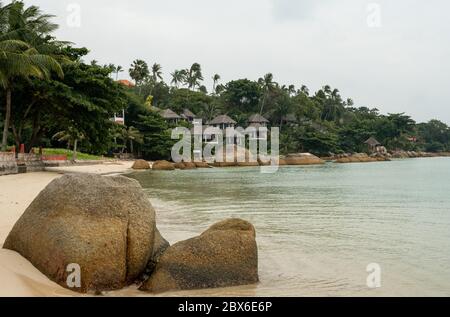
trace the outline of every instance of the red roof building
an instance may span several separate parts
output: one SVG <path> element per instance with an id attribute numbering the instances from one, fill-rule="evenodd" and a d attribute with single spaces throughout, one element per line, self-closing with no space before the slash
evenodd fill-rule
<path id="1" fill-rule="evenodd" d="M 130 87 L 134 87 L 135 85 L 134 83 L 128 80 L 118 80 L 117 82 L 125 86 Z"/>

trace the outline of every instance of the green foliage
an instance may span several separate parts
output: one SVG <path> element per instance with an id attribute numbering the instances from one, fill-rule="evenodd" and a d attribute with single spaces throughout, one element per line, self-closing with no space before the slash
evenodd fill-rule
<path id="1" fill-rule="evenodd" d="M 225 85 L 225 89 L 221 95 L 226 105 L 226 109 L 231 113 L 235 114 L 242 113 L 246 113 L 259 112 L 259 105 L 262 94 L 261 86 L 256 82 L 245 79 L 238 80 L 232 81 Z"/>
<path id="2" fill-rule="evenodd" d="M 43 155 L 67 155 L 69 161 L 73 159 L 73 151 L 71 150 L 66 149 L 50 148 L 43 148 Z M 77 160 L 102 160 L 103 158 L 104 157 L 84 153 L 80 152 L 77 152 Z M 37 154 L 39 150 L 40 149 L 36 148 L 34 150 Z"/>
<path id="3" fill-rule="evenodd" d="M 203 93 L 189 90 L 187 89 L 173 89 L 170 95 L 170 98 L 167 104 L 167 106 L 171 108 L 174 112 L 180 113 L 186 108 L 188 108 L 195 113 L 200 113 L 204 110 L 204 106 L 213 102 L 214 98 Z"/>
<path id="4" fill-rule="evenodd" d="M 171 149 L 175 143 L 175 141 L 171 139 L 171 131 L 166 123 L 158 114 L 151 112 L 144 116 L 140 116 L 139 121 L 136 123 L 136 127 L 143 136 L 143 143 L 141 147 L 141 151 L 144 157 L 148 159 L 170 159 Z"/>
<path id="5" fill-rule="evenodd" d="M 39 145 L 62 147 L 75 143 L 85 152 L 103 154 L 116 150 L 133 152 L 150 159 L 168 159 L 174 142 L 170 136 L 170 127 L 153 107 L 164 109 L 169 108 L 180 114 L 187 108 L 194 112 L 206 122 L 221 114 L 228 114 L 241 126 L 245 127 L 250 116 L 257 113 L 264 115 L 270 121 L 269 126 L 281 128 L 281 152 L 286 153 L 306 151 L 321 155 L 332 153 L 367 151 L 365 140 L 373 136 L 389 149 L 440 151 L 450 151 L 450 133 L 447 125 L 437 120 L 419 124 L 403 113 L 383 115 L 376 109 L 354 106 L 354 100 L 342 98 L 339 90 L 327 85 L 312 94 L 304 84 L 297 90 L 293 84 L 281 85 L 275 82 L 273 74 L 268 73 L 256 81 L 241 79 L 219 84 L 220 78 L 218 74 L 212 75 L 213 85 L 210 95 L 203 82 L 204 78 L 201 65 L 195 62 L 188 68 L 173 71 L 170 85 L 164 82 L 162 66 L 155 62 L 150 69 L 146 61 L 137 59 L 130 67 L 129 74 L 136 84 L 134 88 L 125 87 L 115 82 L 123 68 L 112 64 L 101 66 L 95 61 L 89 64 L 83 63 L 83 57 L 87 55 L 89 49 L 72 47 L 70 43 L 56 40 L 51 34 L 57 27 L 51 20 L 52 16 L 44 13 L 34 6 L 27 7 L 22 1 L 15 1 L 5 6 L 0 5 L 0 94 L 1 103 L 0 110 L 5 139 L 18 146 L 24 142 L 28 150 Z M 109 119 L 124 109 L 126 116 L 126 126 L 118 126 Z M 190 127 L 189 123 L 179 123 L 183 126 Z"/>
<path id="6" fill-rule="evenodd" d="M 132 79 L 135 80 L 136 84 L 139 85 L 150 75 L 150 72 L 147 64 L 144 60 L 136 59 L 132 64 L 129 70 L 129 74 Z"/>

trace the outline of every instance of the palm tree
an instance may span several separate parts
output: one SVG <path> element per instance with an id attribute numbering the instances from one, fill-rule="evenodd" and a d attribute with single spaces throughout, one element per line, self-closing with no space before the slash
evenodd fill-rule
<path id="1" fill-rule="evenodd" d="M 75 162 L 77 158 L 77 152 L 78 142 L 83 141 L 81 140 L 85 139 L 85 135 L 84 134 L 73 127 L 68 127 L 67 130 L 61 131 L 57 133 L 53 136 L 53 139 L 55 139 L 59 142 L 67 142 L 67 143 L 69 147 L 73 147 L 73 150 L 72 161 Z"/>
<path id="2" fill-rule="evenodd" d="M 160 64 L 155 63 L 152 67 L 152 77 L 154 82 L 156 83 L 159 80 L 157 79 L 162 80 L 162 68 Z"/>
<path id="3" fill-rule="evenodd" d="M 301 92 L 307 96 L 309 96 L 310 90 L 309 92 L 309 88 L 305 85 L 302 85 L 300 89 L 300 93 Z"/>
<path id="4" fill-rule="evenodd" d="M 265 105 L 266 107 L 266 102 L 269 96 L 269 95 L 275 86 L 276 84 L 273 80 L 273 74 L 269 73 L 264 76 L 264 77 L 259 79 L 258 82 L 261 86 L 263 90 L 263 97 L 261 103 L 261 108 L 260 113 L 262 116 L 264 109 Z"/>
<path id="5" fill-rule="evenodd" d="M 109 76 L 112 77 L 112 74 L 115 73 L 116 69 L 116 66 L 114 64 L 110 63 L 109 65 L 105 65 L 105 69 L 106 67 L 110 72 Z"/>
<path id="6" fill-rule="evenodd" d="M 212 77 L 213 81 L 213 92 L 216 92 L 217 85 L 220 79 L 221 79 L 220 75 L 216 74 Z"/>
<path id="7" fill-rule="evenodd" d="M 145 143 L 144 142 L 144 138 L 143 136 L 138 129 L 135 128 L 131 126 L 130 127 L 122 129 L 120 137 L 123 139 L 124 143 L 122 149 L 122 153 L 124 153 L 126 147 L 128 142 L 129 142 L 130 146 L 130 153 L 134 153 L 134 143 L 141 144 Z"/>
<path id="8" fill-rule="evenodd" d="M 149 70 L 147 63 L 142 60 L 138 59 L 134 61 L 133 62 L 129 70 L 130 77 L 135 81 L 137 86 L 139 86 L 139 95 L 141 92 L 141 85 L 144 80 L 148 77 L 150 73 Z"/>
<path id="9" fill-rule="evenodd" d="M 38 43 L 42 42 L 42 38 L 55 31 L 58 29 L 58 25 L 50 21 L 56 16 L 43 13 L 38 6 L 30 6 L 26 8 L 23 1 L 13 1 L 10 5 L 5 7 L 7 11 L 7 24 L 10 34 L 10 39 L 20 39 L 37 49 Z"/>
<path id="10" fill-rule="evenodd" d="M 171 72 L 172 79 L 171 84 L 175 85 L 176 88 L 179 88 L 179 85 L 184 82 L 185 82 L 187 73 L 186 70 L 175 70 L 172 74 Z"/>
<path id="11" fill-rule="evenodd" d="M 218 96 L 219 95 L 226 89 L 224 85 L 222 84 L 218 84 L 220 85 L 217 85 L 215 92 Z"/>
<path id="12" fill-rule="evenodd" d="M 202 109 L 200 113 L 203 119 L 207 120 L 208 123 L 210 121 L 220 113 L 220 108 L 214 103 L 205 103 L 202 105 Z"/>
<path id="13" fill-rule="evenodd" d="M 323 90 L 326 95 L 329 96 L 331 95 L 332 91 L 330 86 L 329 85 L 325 85 L 322 90 Z"/>
<path id="14" fill-rule="evenodd" d="M 289 85 L 288 88 L 288 92 L 290 96 L 295 95 L 296 92 L 295 85 Z"/>
<path id="15" fill-rule="evenodd" d="M 193 89 L 193 90 L 198 86 L 200 86 L 200 82 L 204 79 L 202 73 L 200 64 L 196 63 L 194 63 L 191 67 L 190 69 L 186 70 L 187 75 L 186 78 L 186 82 L 188 86 L 189 89 Z"/>
<path id="16" fill-rule="evenodd" d="M 118 79 L 119 73 L 123 72 L 124 70 L 122 66 L 118 65 L 115 69 L 116 77 L 116 82 Z"/>
<path id="17" fill-rule="evenodd" d="M 47 28 L 44 24 L 49 15 L 39 15 L 40 11 L 35 7 L 30 7 L 24 11 L 22 2 L 12 2 L 9 6 L 0 7 L 0 87 L 6 91 L 6 108 L 1 149 L 5 152 L 9 132 L 10 120 L 12 112 L 12 95 L 14 78 L 27 78 L 34 77 L 44 79 L 49 79 L 54 71 L 59 77 L 63 77 L 63 72 L 60 64 L 52 56 L 39 53 L 36 48 L 25 42 L 24 39 L 32 38 L 33 32 L 37 31 L 54 30 L 54 26 L 49 22 Z"/>

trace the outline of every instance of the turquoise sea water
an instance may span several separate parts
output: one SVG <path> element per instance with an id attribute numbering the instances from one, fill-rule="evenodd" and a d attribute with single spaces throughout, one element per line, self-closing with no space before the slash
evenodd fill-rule
<path id="1" fill-rule="evenodd" d="M 143 172 L 130 175 L 142 184 L 158 214 L 158 226 L 163 235 L 172 243 L 200 234 L 210 225 L 225 218 L 236 217 L 246 219 L 255 225 L 258 237 L 260 284 L 227 289 L 189 292 L 183 295 L 311 296 L 408 296 L 421 295 L 450 296 L 450 158 L 430 158 L 344 165 L 329 163 L 323 166 L 297 167 L 284 167 L 274 174 L 261 174 L 259 168 L 208 169 L 189 171 L 161 172 Z M 381 268 L 381 287 L 373 290 L 367 286 L 367 266 L 376 262 Z"/>

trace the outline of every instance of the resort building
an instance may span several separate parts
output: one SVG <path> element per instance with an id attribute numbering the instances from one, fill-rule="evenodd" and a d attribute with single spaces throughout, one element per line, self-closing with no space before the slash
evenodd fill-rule
<path id="1" fill-rule="evenodd" d="M 232 119 L 227 115 L 222 115 L 218 116 L 209 122 L 208 121 L 207 125 L 212 126 L 218 128 L 222 130 L 226 130 L 228 128 L 235 128 L 237 122 Z"/>
<path id="2" fill-rule="evenodd" d="M 111 118 L 111 121 L 121 125 L 125 125 L 125 110 L 124 108 L 121 112 L 117 113 L 114 114 L 113 118 Z M 135 84 L 128 80 L 119 80 L 116 82 L 124 86 L 131 88 L 135 86 Z"/>
<path id="3" fill-rule="evenodd" d="M 369 152 L 373 153 L 378 151 L 378 148 L 381 147 L 381 143 L 373 137 L 370 137 L 369 139 L 364 142 L 364 143 L 368 145 L 369 149 Z"/>
<path id="4" fill-rule="evenodd" d="M 116 113 L 115 113 L 113 118 L 111 120 L 116 123 L 121 125 L 125 125 L 125 111 L 123 108 L 122 112 Z"/>
<path id="5" fill-rule="evenodd" d="M 182 114 L 181 115 L 182 118 L 191 123 L 193 123 L 194 120 L 198 118 L 197 117 L 193 112 L 188 109 L 184 109 Z"/>
<path id="6" fill-rule="evenodd" d="M 118 80 L 117 82 L 123 85 L 131 88 L 135 86 L 136 85 L 132 82 L 128 80 Z"/>
<path id="7" fill-rule="evenodd" d="M 226 137 L 226 129 L 229 128 L 235 128 L 237 123 L 236 121 L 235 121 L 227 115 L 220 115 L 212 120 L 212 121 L 208 122 L 207 125 L 220 129 L 222 132 L 224 137 Z M 232 137 L 226 138 L 226 143 L 231 144 L 235 144 L 236 142 L 236 137 Z"/>
<path id="8" fill-rule="evenodd" d="M 178 124 L 179 120 L 180 120 L 183 118 L 170 109 L 166 109 L 161 111 L 160 114 L 169 124 Z"/>
<path id="9" fill-rule="evenodd" d="M 267 125 L 271 122 L 259 114 L 254 114 L 248 119 L 248 123 L 249 125 L 247 131 L 250 131 L 249 135 L 250 139 L 257 140 L 267 140 L 267 130 L 265 129 L 259 130 L 262 128 L 267 128 Z"/>

